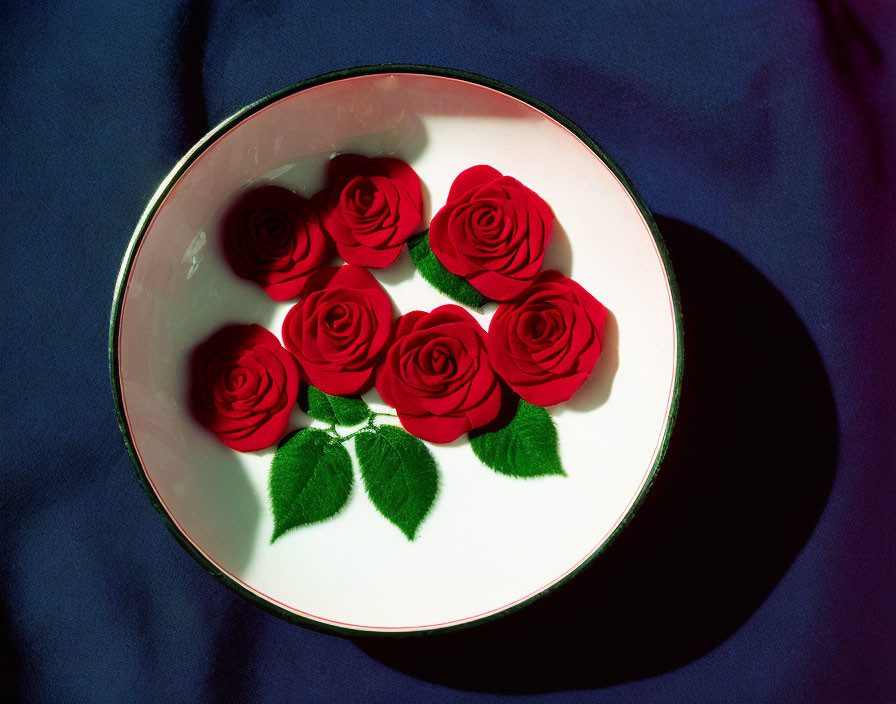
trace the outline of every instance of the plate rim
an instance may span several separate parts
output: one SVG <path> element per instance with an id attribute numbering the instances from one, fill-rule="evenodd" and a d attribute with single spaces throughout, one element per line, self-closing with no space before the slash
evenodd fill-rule
<path id="1" fill-rule="evenodd" d="M 339 69 L 305 79 L 266 96 L 241 108 L 220 122 L 194 144 L 165 176 L 145 206 L 126 248 L 116 280 L 110 316 L 108 344 L 110 378 L 118 426 L 139 484 L 171 534 L 199 565 L 227 587 L 266 611 L 288 622 L 330 635 L 377 637 L 411 637 L 462 630 L 481 625 L 516 612 L 564 585 L 587 567 L 612 544 L 632 519 L 652 487 L 668 448 L 678 412 L 684 368 L 683 324 L 679 289 L 667 249 L 651 212 L 629 178 L 608 154 L 576 123 L 548 104 L 507 83 L 464 70 L 432 65 L 407 63 L 384 63 Z M 118 340 L 125 291 L 139 246 L 159 208 L 174 185 L 199 156 L 212 144 L 247 117 L 283 98 L 316 86 L 348 78 L 391 73 L 418 74 L 456 79 L 493 89 L 532 106 L 557 122 L 580 140 L 605 163 L 629 194 L 647 225 L 658 249 L 669 286 L 675 328 L 676 364 L 666 426 L 658 451 L 645 483 L 619 523 L 598 548 L 567 574 L 552 584 L 517 603 L 482 617 L 443 627 L 413 630 L 374 630 L 362 628 L 348 628 L 312 619 L 281 607 L 247 589 L 220 569 L 196 548 L 177 526 L 153 488 L 138 456 L 125 415 L 119 368 Z"/>

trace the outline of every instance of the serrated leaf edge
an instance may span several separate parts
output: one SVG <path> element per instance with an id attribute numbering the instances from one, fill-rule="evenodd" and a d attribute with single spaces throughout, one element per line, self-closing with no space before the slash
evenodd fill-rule
<path id="1" fill-rule="evenodd" d="M 410 533 L 383 513 L 377 505 L 370 493 L 364 474 L 362 463 L 358 457 L 358 465 L 365 493 L 376 510 L 393 525 L 397 527 L 411 542 L 415 539 L 420 528 L 431 512 L 438 498 L 440 491 L 440 483 L 436 483 L 436 490 L 426 510 Z M 438 464 L 431 451 L 421 439 L 409 433 L 398 425 L 384 424 L 376 427 L 381 428 L 393 428 L 405 432 L 410 437 L 419 442 L 427 453 L 437 470 Z M 391 448 L 399 458 L 400 462 L 403 466 L 402 454 L 395 446 L 387 436 L 371 432 L 369 434 L 383 439 Z M 403 478 L 404 482 L 408 489 L 408 498 L 401 505 L 407 502 L 411 494 L 407 480 Z"/>
<path id="2" fill-rule="evenodd" d="M 518 479 L 531 480 L 551 476 L 568 476 L 562 466 L 559 450 L 559 436 L 553 417 L 545 408 L 531 404 L 526 404 L 538 409 L 546 414 L 553 428 L 557 446 L 557 454 L 556 471 L 541 472 L 537 474 L 522 474 L 506 471 L 498 466 L 491 465 L 479 454 L 473 441 L 477 438 L 495 434 L 506 430 L 507 426 L 494 431 L 468 436 L 469 445 L 474 454 L 484 466 L 502 475 Z M 518 399 L 519 405 L 517 414 L 525 401 Z M 508 424 L 508 427 L 516 418 L 516 413 Z M 509 453 L 505 452 L 502 456 L 504 460 Z M 519 435 L 514 435 L 512 439 L 516 440 Z"/>

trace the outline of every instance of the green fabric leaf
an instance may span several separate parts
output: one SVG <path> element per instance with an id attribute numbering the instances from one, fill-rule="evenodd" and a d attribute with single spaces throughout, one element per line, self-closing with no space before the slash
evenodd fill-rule
<path id="1" fill-rule="evenodd" d="M 409 248 L 413 262 L 422 275 L 432 286 L 445 295 L 462 304 L 479 310 L 488 300 L 468 282 L 463 278 L 448 271 L 438 260 L 429 245 L 429 233 L 426 231 L 411 238 L 408 243 Z"/>
<path id="2" fill-rule="evenodd" d="M 299 431 L 280 445 L 273 458 L 269 480 L 269 490 L 275 526 L 271 541 L 272 543 L 285 532 L 300 526 L 322 521 L 335 515 L 347 502 L 353 482 L 353 476 L 351 459 L 346 449 L 321 429 L 307 428 Z"/>
<path id="3" fill-rule="evenodd" d="M 365 401 L 359 397 L 345 397 L 329 395 L 312 386 L 305 386 L 300 393 L 298 402 L 303 411 L 313 418 L 331 424 L 343 426 L 350 426 L 357 425 L 365 421 L 371 416 L 371 412 Z"/>
<path id="4" fill-rule="evenodd" d="M 550 415 L 545 409 L 519 399 L 515 415 L 507 425 L 494 431 L 469 434 L 470 444 L 475 454 L 484 464 L 498 472 L 515 477 L 532 477 L 548 475 L 565 475 L 560 461 L 556 428 Z"/>
<path id="5" fill-rule="evenodd" d="M 379 511 L 405 534 L 409 540 L 413 540 L 420 525 L 434 502 L 438 486 L 438 473 L 434 458 L 423 442 L 403 429 L 388 425 L 383 425 L 368 433 L 362 433 L 355 438 L 355 448 L 366 490 L 372 502 Z"/>

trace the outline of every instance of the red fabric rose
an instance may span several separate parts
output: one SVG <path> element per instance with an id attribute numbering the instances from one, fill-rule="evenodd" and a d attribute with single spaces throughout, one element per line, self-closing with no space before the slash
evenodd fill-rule
<path id="1" fill-rule="evenodd" d="M 537 275 L 543 264 L 545 252 L 552 235 L 554 219 L 551 209 L 538 195 L 512 177 L 504 176 L 492 167 L 480 165 L 464 170 L 453 182 L 446 203 L 433 218 L 430 228 L 429 241 L 431 249 L 444 267 L 453 273 L 466 278 L 470 284 L 487 297 L 494 300 L 507 300 L 520 295 Z"/>
<path id="2" fill-rule="evenodd" d="M 329 243 L 321 227 L 319 217 L 309 201 L 287 189 L 273 185 L 267 185 L 244 192 L 225 215 L 222 223 L 224 254 L 236 274 L 241 277 L 259 283 L 274 301 L 285 301 L 299 295 L 308 277 L 324 264 L 330 255 Z"/>
<path id="3" fill-rule="evenodd" d="M 465 433 L 489 423 L 497 416 L 501 408 L 501 385 L 488 360 L 485 332 L 467 311 L 457 305 L 444 305 L 428 313 L 414 311 L 402 316 L 397 322 L 394 341 L 376 375 L 376 388 L 383 400 L 396 409 L 402 426 L 412 434 L 430 442 L 443 443 L 453 441 Z"/>
<path id="4" fill-rule="evenodd" d="M 334 395 L 352 395 L 362 393 L 373 386 L 374 372 L 390 340 L 392 321 L 392 305 L 388 296 L 374 277 L 365 269 L 350 264 L 339 267 L 324 269 L 309 280 L 306 296 L 291 308 L 283 324 L 282 332 L 285 345 L 296 357 L 304 380 L 326 393 Z"/>
<path id="5" fill-rule="evenodd" d="M 263 449 L 276 443 L 285 433 L 299 391 L 299 374 L 294 360 L 271 332 L 258 325 L 227 325 L 194 349 L 190 362 L 191 380 L 190 404 L 194 415 L 199 422 L 217 435 L 221 442 L 235 450 L 246 452 Z"/>
<path id="6" fill-rule="evenodd" d="M 570 399 L 591 373 L 601 352 L 607 309 L 576 282 L 553 270 L 542 272 L 522 296 L 512 301 L 500 304 L 490 323 L 488 335 L 489 356 L 494 369 L 525 401 L 538 406 L 550 406 Z"/>
<path id="7" fill-rule="evenodd" d="M 386 268 L 395 261 L 408 238 L 421 230 L 423 218 L 422 191 L 419 177 L 409 165 L 399 159 L 382 157 L 373 158 L 345 153 L 334 158 L 328 164 L 327 190 L 323 210 L 324 227 L 333 239 L 340 255 L 347 263 L 376 268 Z"/>

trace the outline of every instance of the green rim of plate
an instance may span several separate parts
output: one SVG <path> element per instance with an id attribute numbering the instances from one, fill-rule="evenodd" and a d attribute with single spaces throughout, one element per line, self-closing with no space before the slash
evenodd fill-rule
<path id="1" fill-rule="evenodd" d="M 633 517 L 652 485 L 667 450 L 678 410 L 684 365 L 682 316 L 679 291 L 666 247 L 651 213 L 625 173 L 578 125 L 552 107 L 518 89 L 494 79 L 461 70 L 435 66 L 402 63 L 354 67 L 326 73 L 297 83 L 244 107 L 214 127 L 183 156 L 160 184 L 141 215 L 125 253 L 116 282 L 110 319 L 109 342 L 109 358 L 112 389 L 118 422 L 126 448 L 141 486 L 168 529 L 188 553 L 207 571 L 228 587 L 268 612 L 289 622 L 321 632 L 346 636 L 408 637 L 462 630 L 489 622 L 517 611 L 565 584 L 585 568 L 612 543 Z M 247 117 L 281 99 L 312 87 L 347 78 L 386 73 L 422 74 L 457 79 L 494 89 L 529 104 L 559 123 L 576 136 L 609 167 L 632 198 L 652 233 L 662 259 L 670 288 L 676 332 L 676 369 L 666 428 L 658 454 L 645 483 L 629 510 L 609 537 L 569 574 L 521 602 L 474 620 L 434 629 L 390 631 L 347 628 L 311 619 L 282 608 L 250 591 L 223 572 L 194 546 L 175 524 L 152 487 L 137 454 L 124 413 L 117 346 L 124 294 L 138 247 L 154 215 L 176 182 L 205 149 Z"/>

